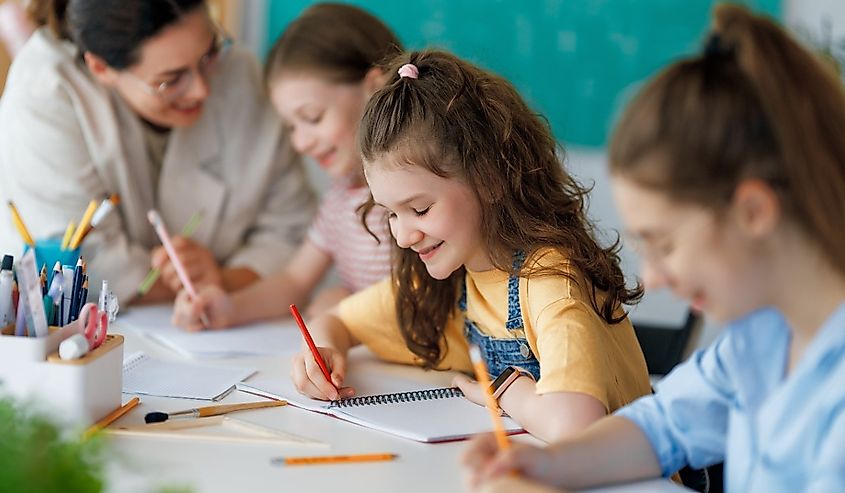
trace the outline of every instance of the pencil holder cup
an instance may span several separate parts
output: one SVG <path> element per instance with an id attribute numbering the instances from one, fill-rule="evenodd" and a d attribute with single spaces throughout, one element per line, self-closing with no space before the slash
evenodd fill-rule
<path id="1" fill-rule="evenodd" d="M 34 248 L 35 252 L 36 266 L 40 269 L 42 265 L 46 265 L 48 276 L 52 276 L 52 270 L 57 260 L 63 265 L 75 266 L 80 256 L 80 248 L 72 250 L 63 250 L 61 247 L 62 239 L 52 238 L 46 239 L 36 240 Z M 28 244 L 24 249 L 24 253 L 29 250 Z M 48 278 L 48 282 L 52 280 Z"/>
<path id="2" fill-rule="evenodd" d="M 60 328 L 51 326 L 48 337 L 26 337 L 14 336 L 14 326 L 9 326 L 0 330 L 0 392 L 30 402 L 58 421 L 69 426 L 88 426 L 107 415 L 121 405 L 123 348 L 123 335 L 109 334 L 103 344 L 76 360 L 61 360 L 58 356 L 58 346 L 65 339 L 78 332 L 78 326 L 74 324 Z"/>

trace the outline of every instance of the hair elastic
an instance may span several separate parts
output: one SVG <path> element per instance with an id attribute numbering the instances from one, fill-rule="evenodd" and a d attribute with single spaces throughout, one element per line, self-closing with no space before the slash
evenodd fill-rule
<path id="1" fill-rule="evenodd" d="M 413 79 L 418 79 L 419 71 L 418 67 L 413 64 L 410 63 L 402 65 L 398 70 L 398 73 L 402 79 L 406 77 Z"/>
<path id="2" fill-rule="evenodd" d="M 707 39 L 705 43 L 703 53 L 704 57 L 722 56 L 729 55 L 733 55 L 734 51 L 732 47 L 726 43 L 720 34 L 713 32 Z"/>

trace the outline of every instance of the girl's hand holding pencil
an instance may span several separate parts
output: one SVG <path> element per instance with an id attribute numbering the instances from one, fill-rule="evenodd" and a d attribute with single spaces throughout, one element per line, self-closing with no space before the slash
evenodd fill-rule
<path id="1" fill-rule="evenodd" d="M 354 396 L 355 392 L 352 387 L 342 387 L 346 371 L 347 360 L 346 356 L 336 349 L 328 347 L 317 347 L 318 353 L 324 362 L 330 374 L 331 381 L 327 380 L 309 348 L 303 346 L 303 349 L 293 357 L 291 371 L 291 378 L 299 392 L 316 399 L 327 400 L 337 400 Z"/>
<path id="2" fill-rule="evenodd" d="M 463 454 L 461 461 L 466 473 L 468 482 L 472 488 L 477 488 L 480 484 L 496 478 L 516 473 L 531 478 L 548 481 L 554 467 L 552 455 L 547 448 L 541 448 L 525 444 L 513 443 L 506 449 L 502 449 L 494 433 L 487 433 L 476 437 L 471 440 L 468 447 Z"/>
<path id="3" fill-rule="evenodd" d="M 174 305 L 174 311 L 171 323 L 175 326 L 191 331 L 200 331 L 204 329 L 201 318 L 204 313 L 208 317 L 209 329 L 222 329 L 234 325 L 233 321 L 235 309 L 231 297 L 220 286 L 212 285 L 205 285 L 197 288 L 197 298 L 192 298 L 187 291 L 183 289 L 178 293 Z"/>

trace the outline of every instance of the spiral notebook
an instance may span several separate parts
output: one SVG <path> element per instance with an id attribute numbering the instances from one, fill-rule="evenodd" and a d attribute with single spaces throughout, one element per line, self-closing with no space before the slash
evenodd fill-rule
<path id="1" fill-rule="evenodd" d="M 289 379 L 260 380 L 239 383 L 236 388 L 241 391 L 275 399 L 286 399 L 290 405 L 330 415 L 363 426 L 420 442 L 432 443 L 464 439 L 476 434 L 492 431 L 493 427 L 488 411 L 464 398 L 460 390 L 456 388 L 420 388 L 418 383 L 397 380 L 385 375 L 372 375 L 367 379 L 362 379 L 363 375 L 350 371 L 357 381 L 365 384 L 351 382 L 360 396 L 340 401 L 322 401 L 307 398 L 298 393 Z M 510 419 L 504 418 L 504 426 L 508 433 L 520 433 L 523 429 Z M 372 390 L 380 387 L 389 393 L 377 393 Z"/>

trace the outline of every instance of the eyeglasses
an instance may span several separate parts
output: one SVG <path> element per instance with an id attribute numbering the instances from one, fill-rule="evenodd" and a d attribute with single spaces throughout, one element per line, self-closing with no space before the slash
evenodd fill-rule
<path id="1" fill-rule="evenodd" d="M 623 235 L 625 246 L 629 248 L 638 256 L 642 259 L 653 264 L 659 263 L 671 253 L 672 249 L 672 245 L 671 238 L 666 237 L 657 239 L 647 238 L 631 233 L 627 233 Z"/>
<path id="2" fill-rule="evenodd" d="M 232 45 L 232 39 L 223 32 L 221 28 L 216 28 L 214 43 L 208 52 L 199 59 L 197 70 L 186 69 L 177 74 L 170 80 L 162 82 L 156 85 L 148 83 L 131 72 L 123 71 L 123 75 L 136 82 L 140 88 L 150 95 L 160 97 L 163 101 L 170 102 L 176 100 L 189 91 L 194 81 L 195 73 L 199 72 L 204 78 L 212 73 L 218 63 L 228 52 Z"/>
<path id="3" fill-rule="evenodd" d="M 688 216 L 656 234 L 649 234 L 645 236 L 629 232 L 624 233 L 625 247 L 631 249 L 644 260 L 656 265 L 660 264 L 675 251 L 676 245 L 682 245 L 687 244 L 691 241 L 691 237 L 695 237 L 696 233 L 704 228 L 703 222 L 713 221 L 713 214 L 709 211 L 702 209 L 703 214 L 696 214 L 692 216 Z"/>

